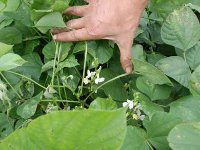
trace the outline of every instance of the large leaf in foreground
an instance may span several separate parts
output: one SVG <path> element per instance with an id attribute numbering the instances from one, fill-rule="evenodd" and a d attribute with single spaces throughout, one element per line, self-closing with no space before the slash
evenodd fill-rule
<path id="1" fill-rule="evenodd" d="M 78 149 L 76 150 L 101 149 L 118 149 L 120 148 L 125 137 L 126 131 L 126 117 L 125 113 L 126 111 L 124 108 L 113 111 L 97 111 L 93 110 L 71 111 L 55 112 L 41 117 L 31 122 L 27 128 L 16 132 L 0 143 L 0 149 L 9 149 L 9 147 L 13 147 L 17 150 L 26 149 L 33 150 L 37 149 L 38 150 L 48 149 L 49 150 L 61 150 L 66 149 L 71 150 Z"/>
<path id="2" fill-rule="evenodd" d="M 162 40 L 166 43 L 173 46 L 183 50 L 185 51 L 194 46 L 200 39 L 200 26 L 199 21 L 195 14 L 193 12 L 189 7 L 181 7 L 180 9 L 176 10 L 172 13 L 169 16 L 166 21 L 163 25 L 161 31 Z"/>
<path id="3" fill-rule="evenodd" d="M 9 54 L 4 55 L 1 57 L 0 58 L 0 71 L 7 71 L 15 68 L 24 64 L 25 62 L 19 55 L 11 53 L 7 53 Z"/>
<path id="4" fill-rule="evenodd" d="M 200 121 L 200 99 L 199 97 L 191 96 L 186 96 L 188 97 L 184 97 L 170 104 L 170 112 L 171 114 L 175 114 L 176 116 L 180 118 L 184 121 Z"/>
<path id="5" fill-rule="evenodd" d="M 157 149 L 162 150 L 170 150 L 167 140 L 168 133 L 169 133 L 172 128 L 176 125 L 182 121 L 180 119 L 176 117 L 176 114 L 170 114 L 163 112 L 158 112 L 154 114 L 150 120 L 146 119 L 144 122 L 144 125 L 147 131 L 148 139 L 151 144 Z"/>
<path id="6" fill-rule="evenodd" d="M 200 40 L 195 46 L 188 50 L 187 49 L 185 56 L 186 54 L 186 60 L 189 65 L 191 68 L 191 69 L 195 70 L 200 64 L 200 58 L 199 60 L 200 56 Z"/>
<path id="7" fill-rule="evenodd" d="M 156 66 L 164 72 L 165 74 L 174 79 L 181 84 L 186 87 L 188 86 L 188 82 L 190 78 L 191 74 L 190 68 L 189 67 L 182 57 L 176 56 L 170 56 L 172 57 L 168 57 L 161 60 L 157 62 Z"/>
<path id="8" fill-rule="evenodd" d="M 11 45 L 5 44 L 0 42 L 0 56 L 2 56 L 7 53 L 12 49 L 13 45 Z"/>
<path id="9" fill-rule="evenodd" d="M 168 137 L 168 139 L 170 146 L 173 150 L 199 150 L 200 148 L 200 141 L 199 143 L 200 135 L 200 121 L 199 123 L 195 123 L 183 124 L 177 125 L 170 133 Z"/>
<path id="10" fill-rule="evenodd" d="M 171 85 L 172 84 L 171 82 L 163 72 L 154 66 L 146 62 L 141 61 L 136 59 L 133 59 L 132 62 L 134 66 L 134 71 L 137 71 L 138 72 L 151 82 L 154 84 L 158 84 L 162 85 L 163 84 L 167 84 Z"/>
<path id="11" fill-rule="evenodd" d="M 149 146 L 148 146 L 147 135 L 145 131 L 139 128 L 130 126 L 127 128 L 127 132 L 125 140 L 123 145 L 121 149 L 122 150 L 150 150 Z"/>
<path id="12" fill-rule="evenodd" d="M 196 68 L 196 69 L 192 74 L 190 78 L 189 84 L 189 88 L 192 94 L 195 95 L 199 95 L 200 97 L 200 66 Z"/>

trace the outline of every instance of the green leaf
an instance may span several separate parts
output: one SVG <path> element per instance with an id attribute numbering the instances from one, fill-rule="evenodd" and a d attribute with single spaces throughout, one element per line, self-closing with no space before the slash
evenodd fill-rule
<path id="1" fill-rule="evenodd" d="M 192 74 L 190 78 L 189 84 L 189 88 L 191 92 L 193 95 L 197 95 L 200 96 L 200 64 Z"/>
<path id="2" fill-rule="evenodd" d="M 11 0 L 7 0 L 6 5 L 6 9 L 5 7 L 4 11 L 13 11 L 17 10 L 17 9 L 19 6 L 21 1 L 19 0 L 14 0 L 16 1 Z"/>
<path id="3" fill-rule="evenodd" d="M 158 104 L 154 103 L 148 98 L 141 93 L 139 93 L 138 96 L 138 100 L 141 104 L 142 106 L 142 110 L 145 114 L 149 116 L 149 118 L 152 118 L 153 114 L 157 112 L 164 112 L 164 109 L 160 106 Z"/>
<path id="4" fill-rule="evenodd" d="M 39 55 L 38 54 L 34 52 L 35 53 L 28 54 L 21 57 L 27 62 L 24 65 L 15 69 L 16 72 L 19 72 L 24 75 L 31 76 L 34 80 L 38 81 L 41 75 L 42 63 L 42 62 Z"/>
<path id="5" fill-rule="evenodd" d="M 49 42 L 46 46 L 45 44 L 45 46 L 42 51 L 42 52 L 44 55 L 46 59 L 53 59 L 55 56 L 56 49 L 56 45 L 54 41 Z M 67 57 L 70 50 L 71 50 L 72 44 L 71 42 L 62 42 L 64 43 L 60 43 L 59 48 L 60 54 L 59 58 L 60 56 L 60 61 L 62 61 Z"/>
<path id="6" fill-rule="evenodd" d="M 10 119 L 11 118 L 9 118 L 4 114 L 0 113 L 0 140 L 3 138 L 7 137 L 9 134 L 13 132 L 13 126 L 12 128 L 13 125 L 10 121 L 9 123 Z"/>
<path id="7" fill-rule="evenodd" d="M 22 36 L 21 32 L 14 27 L 6 27 L 0 30 L 0 42 L 2 42 L 6 44 L 12 44 L 10 45 L 14 44 L 18 44 L 22 42 Z"/>
<path id="8" fill-rule="evenodd" d="M 61 150 L 66 149 L 71 150 L 78 149 L 76 150 L 101 149 L 120 149 L 125 137 L 126 131 L 126 110 L 125 108 L 112 111 L 83 110 L 79 111 L 68 111 L 54 112 L 44 116 L 42 116 L 35 120 L 31 122 L 27 128 L 22 130 L 18 130 L 18 131 L 7 138 L 0 143 L 0 149 L 9 149 L 9 147 L 14 147 L 14 149 L 26 149 L 33 150 L 37 149 L 42 150 L 42 149 L 55 150 Z"/>
<path id="9" fill-rule="evenodd" d="M 90 105 L 89 109 L 105 110 L 113 110 L 117 109 L 117 105 L 115 101 L 114 101 L 110 98 L 104 99 L 106 98 L 98 98 L 94 100 Z"/>
<path id="10" fill-rule="evenodd" d="M 123 145 L 121 149 L 122 150 L 150 150 L 150 148 L 148 144 L 148 141 L 145 139 L 147 139 L 147 135 L 145 131 L 139 128 L 131 126 L 128 126 L 125 140 L 124 141 Z"/>
<path id="11" fill-rule="evenodd" d="M 187 63 L 188 63 L 192 70 L 195 70 L 200 64 L 200 58 L 199 60 L 200 56 L 200 42 L 198 42 L 195 46 L 186 51 L 186 55 L 185 53 Z"/>
<path id="12" fill-rule="evenodd" d="M 112 97 L 113 100 L 119 101 L 123 102 L 124 101 L 128 98 L 127 93 L 121 80 L 119 79 L 114 81 L 113 81 L 107 84 L 101 88 L 105 93 L 106 95 Z M 109 80 L 114 78 L 115 76 L 115 75 L 111 70 L 107 69 L 103 69 L 100 74 L 100 77 L 104 77 L 105 79 L 104 83 L 105 82 Z"/>
<path id="13" fill-rule="evenodd" d="M 197 17 L 189 7 L 181 7 L 180 9 L 176 10 L 172 13 L 169 16 L 166 21 L 163 25 L 161 31 L 162 40 L 166 43 L 173 46 L 183 50 L 184 51 L 188 50 L 189 49 L 195 45 L 200 39 L 200 26 L 199 21 Z"/>
<path id="14" fill-rule="evenodd" d="M 98 45 L 96 50 L 95 48 L 96 54 L 97 59 L 98 57 L 98 62 L 101 64 L 103 64 L 109 61 L 110 57 L 111 58 L 113 54 L 113 49 L 110 47 L 109 46 L 107 42 L 103 41 L 99 42 L 98 41 Z"/>
<path id="15" fill-rule="evenodd" d="M 13 46 L 14 45 L 8 45 L 0 42 L 0 57 L 9 52 L 10 50 L 11 52 L 11 50 Z"/>
<path id="16" fill-rule="evenodd" d="M 133 59 L 132 62 L 134 66 L 134 70 L 138 72 L 151 82 L 154 84 L 158 84 L 160 85 L 165 84 L 172 85 L 171 81 L 167 78 L 162 71 L 158 69 L 154 66 L 146 62 L 141 61 L 136 59 Z"/>
<path id="17" fill-rule="evenodd" d="M 170 150 L 167 140 L 168 133 L 169 133 L 171 129 L 177 125 L 177 124 L 181 122 L 181 121 L 177 116 L 176 118 L 176 114 L 170 114 L 163 112 L 157 112 L 152 116 L 151 120 L 146 119 L 144 122 L 144 125 L 147 131 L 148 139 L 151 143 L 156 149 L 165 150 Z"/>
<path id="18" fill-rule="evenodd" d="M 44 93 L 41 93 L 36 96 L 26 101 L 21 105 L 17 108 L 17 114 L 22 117 L 22 118 L 27 119 L 31 117 L 35 114 L 36 110 L 37 107 L 40 101 L 43 94 Z"/>
<path id="19" fill-rule="evenodd" d="M 42 33 L 46 33 L 49 29 L 54 28 L 66 28 L 66 26 L 63 20 L 61 13 L 55 12 L 48 14 L 42 17 L 35 25 L 35 27 L 37 27 Z"/>
<path id="20" fill-rule="evenodd" d="M 200 110 L 199 112 L 200 108 L 200 101 L 199 97 L 191 96 L 186 96 L 188 97 L 184 97 L 170 104 L 170 114 L 175 114 L 176 116 L 180 118 L 184 121 L 200 121 Z"/>
<path id="21" fill-rule="evenodd" d="M 199 140 L 200 138 L 200 122 L 196 123 L 194 123 L 182 124 L 178 125 L 174 128 L 173 128 L 168 137 L 168 139 L 170 146 L 173 150 L 199 150 L 200 146 Z"/>
<path id="22" fill-rule="evenodd" d="M 180 6 L 186 1 L 184 0 L 180 0 L 176 1 L 172 0 L 152 0 L 151 2 L 150 0 L 150 5 L 149 7 L 150 11 L 154 12 L 154 14 L 155 12 L 157 16 L 164 18 L 166 18 L 168 15 L 169 14 L 175 9 Z"/>
<path id="23" fill-rule="evenodd" d="M 22 66 L 25 62 L 25 60 L 24 60 L 18 55 L 11 53 L 7 53 L 9 54 L 6 54 L 0 57 L 0 65 L 1 63 L 0 67 L 0 71 L 7 71 L 15 68 L 19 66 Z"/>
<path id="24" fill-rule="evenodd" d="M 175 80 L 181 84 L 186 87 L 188 86 L 188 82 L 190 78 L 191 74 L 190 68 L 189 67 L 187 63 L 186 63 L 182 57 L 176 56 L 170 56 L 172 57 L 168 57 L 163 59 L 158 62 L 157 62 L 156 66 L 160 69 L 167 75 Z"/>
<path id="25" fill-rule="evenodd" d="M 170 87 L 166 85 L 157 85 L 150 82 L 146 77 L 142 76 L 143 77 L 138 77 L 136 81 L 136 85 L 139 90 L 143 93 L 147 95 L 151 100 L 161 100 L 169 98 L 171 91 L 171 87 Z"/>
<path id="26" fill-rule="evenodd" d="M 64 68 L 71 68 L 79 65 L 78 60 L 74 57 L 76 56 L 72 55 L 70 57 L 63 61 L 64 62 L 59 63 L 57 70 L 56 69 L 57 72 Z"/>
<path id="27" fill-rule="evenodd" d="M 143 61 L 145 61 L 145 56 L 144 51 L 142 45 L 134 45 L 131 50 L 132 56 L 131 54 L 132 58 L 133 59 L 137 59 Z"/>

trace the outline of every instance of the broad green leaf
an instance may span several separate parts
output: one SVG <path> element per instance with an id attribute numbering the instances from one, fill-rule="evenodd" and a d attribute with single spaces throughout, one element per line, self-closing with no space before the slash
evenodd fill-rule
<path id="1" fill-rule="evenodd" d="M 0 30 L 0 42 L 2 42 L 6 44 L 12 44 L 10 45 L 14 44 L 18 44 L 22 42 L 22 36 L 21 32 L 14 27 L 6 27 Z"/>
<path id="2" fill-rule="evenodd" d="M 57 27 L 58 28 L 66 28 L 66 26 L 63 20 L 61 13 L 55 12 L 48 14 L 42 17 L 35 25 L 35 27 L 37 27 L 42 33 L 46 33 L 49 29 Z"/>
<path id="3" fill-rule="evenodd" d="M 156 66 L 161 70 L 168 76 L 172 78 L 181 84 L 186 87 L 188 86 L 188 82 L 190 78 L 191 74 L 191 73 L 190 69 L 188 65 L 184 60 L 182 57 L 176 56 L 170 56 L 172 57 L 168 57 L 161 60 L 157 62 Z"/>
<path id="4" fill-rule="evenodd" d="M 106 95 L 112 97 L 113 100 L 119 101 L 123 102 L 124 101 L 128 98 L 127 93 L 121 80 L 119 79 L 114 81 L 113 81 L 109 83 L 102 87 L 102 88 Z M 100 77 L 104 77 L 105 79 L 104 83 L 105 82 L 109 80 L 114 78 L 115 76 L 115 75 L 111 70 L 107 69 L 103 69 L 100 74 Z"/>
<path id="5" fill-rule="evenodd" d="M 186 51 L 185 55 L 187 63 L 188 63 L 192 70 L 195 70 L 200 64 L 200 58 L 199 60 L 200 56 L 200 42 L 198 42 L 195 46 L 190 49 Z"/>
<path id="6" fill-rule="evenodd" d="M 114 101 L 110 98 L 104 99 L 106 98 L 98 98 L 94 100 L 90 105 L 89 109 L 105 110 L 113 110 L 117 109 L 117 105 L 115 101 Z"/>
<path id="7" fill-rule="evenodd" d="M 173 150 L 199 150 L 200 146 L 200 141 L 199 143 L 200 135 L 200 122 L 196 123 L 194 123 L 182 124 L 178 125 L 172 129 L 172 130 L 169 134 L 168 139 L 170 146 Z"/>
<path id="8" fill-rule="evenodd" d="M 195 45 L 200 39 L 200 26 L 199 21 L 197 17 L 189 7 L 181 7 L 180 9 L 176 10 L 172 13 L 169 16 L 166 21 L 163 25 L 161 31 L 162 40 L 166 43 L 173 46 L 183 50 L 184 51 L 188 50 L 189 49 Z"/>
<path id="9" fill-rule="evenodd" d="M 145 56 L 144 51 L 142 45 L 134 45 L 131 50 L 132 56 L 131 54 L 132 59 L 137 59 L 143 61 L 145 61 Z"/>
<path id="10" fill-rule="evenodd" d="M 142 106 L 142 111 L 147 115 L 148 115 L 151 120 L 151 116 L 152 117 L 154 113 L 159 112 L 163 112 L 164 110 L 162 107 L 157 104 L 152 102 L 153 101 L 149 101 L 151 100 L 145 96 L 141 93 L 140 92 L 138 96 L 138 100 L 141 104 Z"/>
<path id="11" fill-rule="evenodd" d="M 13 0 L 15 1 L 11 0 L 7 0 L 6 5 L 6 9 L 5 7 L 4 11 L 16 11 L 19 6 L 21 1 L 19 0 Z"/>
<path id="12" fill-rule="evenodd" d="M 21 57 L 27 62 L 22 66 L 17 68 L 14 70 L 17 72 L 23 73 L 21 74 L 25 75 L 32 77 L 34 80 L 38 81 L 41 75 L 42 66 L 42 62 L 39 55 L 38 54 L 34 52 L 35 53 L 28 54 Z"/>
<path id="13" fill-rule="evenodd" d="M 13 45 L 8 45 L 0 42 L 0 57 L 7 53 L 12 49 Z"/>
<path id="14" fill-rule="evenodd" d="M 49 61 L 42 66 L 42 68 L 41 72 L 44 72 L 49 70 L 53 68 L 54 64 L 54 60 L 50 60 L 52 61 Z"/>
<path id="15" fill-rule="evenodd" d="M 25 60 L 24 60 L 18 55 L 11 53 L 7 53 L 9 54 L 6 54 L 0 57 L 0 65 L 1 63 L 0 67 L 0 71 L 7 71 L 15 68 L 19 66 L 22 66 L 25 62 Z"/>
<path id="16" fill-rule="evenodd" d="M 181 120 L 175 115 L 177 114 L 170 114 L 163 112 L 156 112 L 152 117 L 150 120 L 146 119 L 145 118 L 144 125 L 147 131 L 148 139 L 151 143 L 156 149 L 165 150 L 170 150 L 167 140 L 167 137 L 171 129 L 177 125 L 177 124 L 181 122 Z"/>
<path id="17" fill-rule="evenodd" d="M 56 71 L 59 71 L 64 68 L 71 68 L 79 65 L 78 60 L 74 57 L 76 56 L 72 55 L 70 57 L 63 61 L 64 62 L 59 63 L 58 67 Z"/>
<path id="18" fill-rule="evenodd" d="M 152 0 L 151 2 L 150 0 L 150 4 L 149 8 L 151 12 L 152 10 L 152 12 L 157 14 L 157 16 L 165 18 L 175 9 L 180 6 L 186 1 L 184 0 L 177 0 L 179 1 L 171 0 Z"/>
<path id="19" fill-rule="evenodd" d="M 6 4 L 0 1 L 0 11 L 5 8 L 6 5 L 4 5 Z"/>
<path id="20" fill-rule="evenodd" d="M 190 78 L 189 84 L 189 88 L 192 94 L 195 95 L 199 95 L 200 97 L 200 64 L 192 74 Z"/>
<path id="21" fill-rule="evenodd" d="M 147 54 L 147 61 L 153 65 L 154 65 L 160 60 L 166 57 L 166 56 L 163 55 L 158 53 L 150 53 L 152 54 Z"/>
<path id="22" fill-rule="evenodd" d="M 184 121 L 200 121 L 200 110 L 199 112 L 200 108 L 200 101 L 199 97 L 191 96 L 186 96 L 188 97 L 184 97 L 170 104 L 170 114 L 173 114 L 180 118 Z"/>
<path id="23" fill-rule="evenodd" d="M 165 76 L 163 72 L 154 66 L 146 62 L 141 61 L 136 59 L 133 59 L 132 62 L 134 66 L 134 71 L 137 71 L 138 72 L 151 82 L 154 84 L 160 84 L 158 85 L 166 84 L 170 85 L 172 84 L 170 80 Z"/>
<path id="24" fill-rule="evenodd" d="M 35 114 L 36 110 L 36 109 L 38 105 L 41 100 L 41 98 L 43 94 L 44 93 L 41 93 L 36 96 L 26 101 L 21 105 L 17 108 L 17 114 L 22 117 L 22 118 L 27 119 L 31 117 Z"/>
<path id="25" fill-rule="evenodd" d="M 49 42 L 46 46 L 45 44 L 45 46 L 42 51 L 42 52 L 44 55 L 46 59 L 53 59 L 55 57 L 56 49 L 56 45 L 54 41 Z M 60 44 L 58 48 L 60 56 L 58 57 L 60 57 L 60 61 L 62 61 L 67 57 L 70 50 L 71 50 L 72 44 L 71 42 L 64 42 L 60 43 Z"/>
<path id="26" fill-rule="evenodd" d="M 157 85 L 150 82 L 146 77 L 142 76 L 143 77 L 138 77 L 136 81 L 136 85 L 139 90 L 143 93 L 147 95 L 151 100 L 161 100 L 169 98 L 171 91 L 171 87 L 170 87 L 166 85 Z"/>
<path id="27" fill-rule="evenodd" d="M 123 145 L 121 149 L 122 150 L 151 150 L 148 143 L 147 139 L 147 135 L 145 131 L 139 128 L 131 126 L 128 126 L 125 140 L 124 141 Z"/>
<path id="28" fill-rule="evenodd" d="M 13 128 L 12 125 L 13 127 L 13 122 L 8 122 L 10 121 L 10 117 L 9 119 L 5 114 L 1 113 L 0 114 L 0 140 L 3 138 L 7 137 L 9 134 L 13 132 Z"/>
<path id="29" fill-rule="evenodd" d="M 108 43 L 104 41 L 102 41 L 98 42 L 98 44 L 97 49 L 95 49 L 96 53 L 96 57 L 97 57 L 100 64 L 103 64 L 109 61 L 110 57 L 111 58 L 113 54 L 113 49 L 110 47 L 109 47 Z"/>
<path id="30" fill-rule="evenodd" d="M 31 122 L 27 128 L 16 132 L 0 143 L 0 149 L 8 149 L 9 147 L 13 147 L 17 150 L 25 149 L 34 150 L 36 149 L 41 150 L 45 149 L 52 150 L 61 150 L 66 149 L 71 150 L 78 149 L 76 150 L 101 149 L 107 149 L 111 150 L 120 149 L 125 137 L 126 133 L 126 109 L 122 109 L 114 110 L 115 111 L 91 110 L 69 111 L 55 112 L 42 116 L 35 120 Z"/>

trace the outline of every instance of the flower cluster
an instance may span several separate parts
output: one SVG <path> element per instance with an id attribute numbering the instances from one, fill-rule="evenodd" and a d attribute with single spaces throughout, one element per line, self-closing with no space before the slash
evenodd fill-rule
<path id="1" fill-rule="evenodd" d="M 91 72 L 90 70 L 87 70 L 87 75 L 84 79 L 84 84 L 87 85 L 87 84 L 95 82 L 95 84 L 97 84 L 101 83 L 105 81 L 105 78 L 104 77 L 100 77 L 100 75 L 101 67 L 96 71 Z"/>
<path id="2" fill-rule="evenodd" d="M 128 114 L 128 116 L 131 115 L 133 119 L 138 120 L 142 120 L 142 122 L 145 118 L 145 114 L 144 116 L 141 111 L 142 111 L 142 107 L 140 103 L 132 100 L 127 100 L 127 101 L 123 103 L 123 107 L 127 107 L 127 105 L 129 109 Z"/>

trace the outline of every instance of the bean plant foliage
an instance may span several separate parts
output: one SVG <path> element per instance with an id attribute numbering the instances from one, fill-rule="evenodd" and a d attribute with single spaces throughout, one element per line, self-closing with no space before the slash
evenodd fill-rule
<path id="1" fill-rule="evenodd" d="M 200 24 L 199 20 L 200 8 L 200 0 L 151 0 L 143 13 L 139 27 L 135 35 L 134 44 L 131 51 L 134 70 L 131 75 L 125 74 L 120 65 L 118 48 L 113 42 L 105 40 L 74 42 L 57 42 L 52 39 L 52 34 L 48 31 L 53 28 L 68 28 L 65 23 L 74 17 L 61 14 L 67 7 L 85 4 L 80 0 L 0 0 L 0 150 L 75 150 L 171 150 L 200 150 L 200 126 Z"/>

